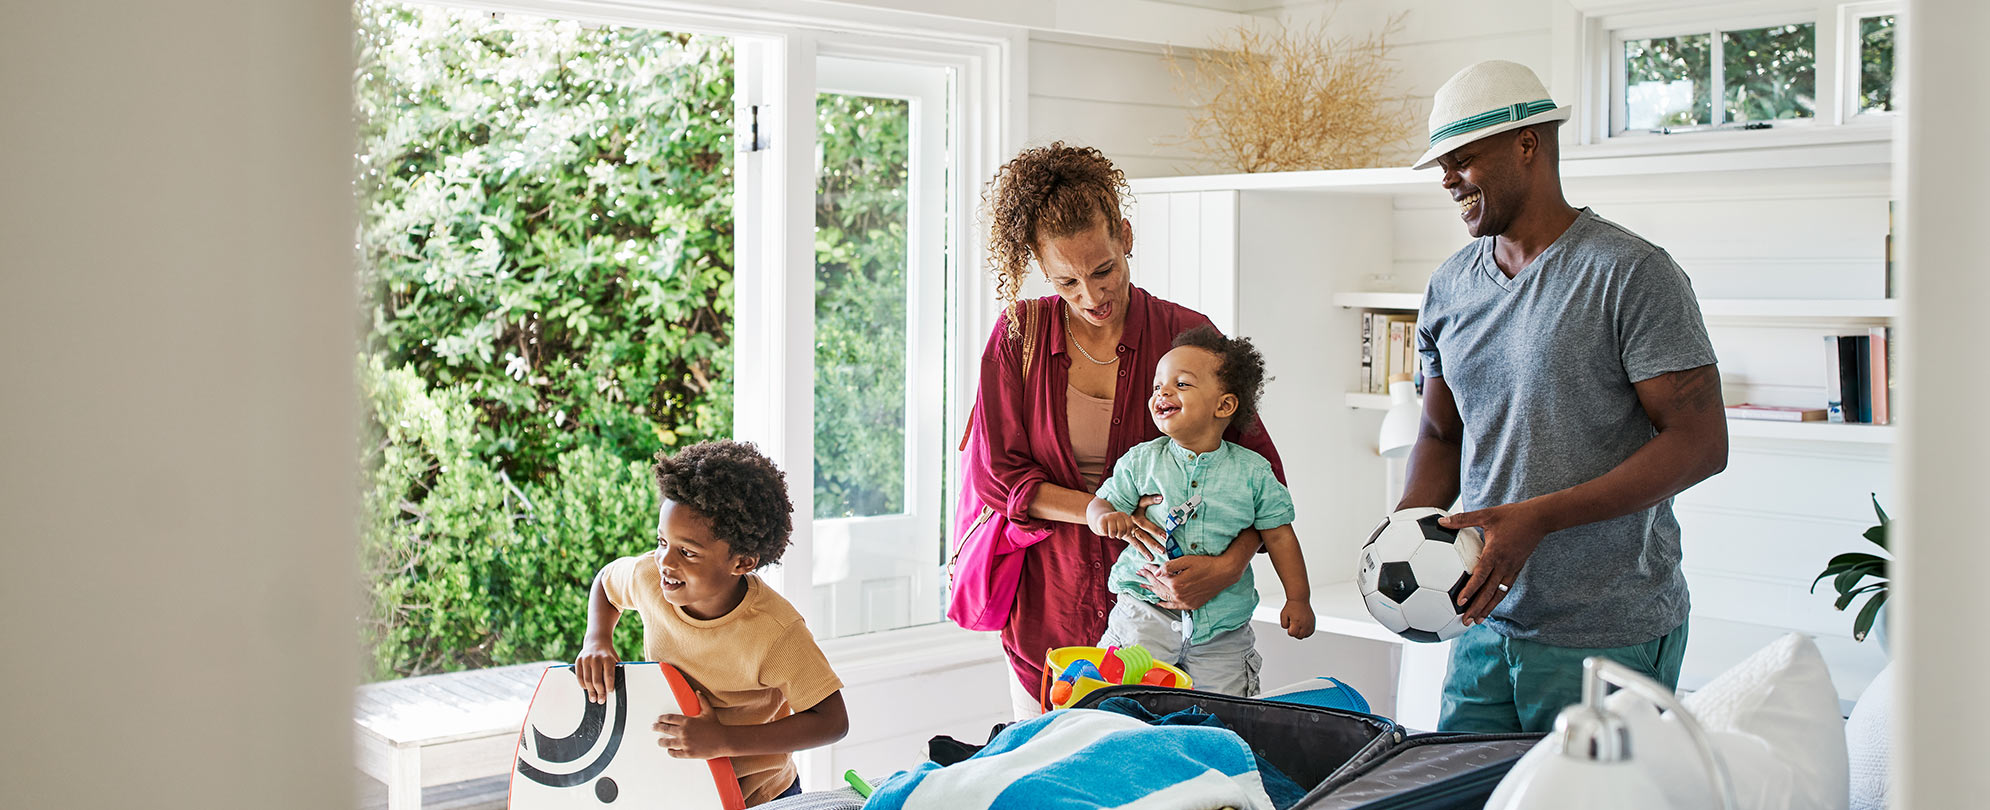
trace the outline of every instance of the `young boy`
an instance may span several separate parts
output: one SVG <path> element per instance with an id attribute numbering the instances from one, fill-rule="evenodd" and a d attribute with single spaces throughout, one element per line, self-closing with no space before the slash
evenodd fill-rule
<path id="1" fill-rule="evenodd" d="M 1258 600 L 1251 571 L 1196 611 L 1162 609 L 1140 575 L 1141 569 L 1184 554 L 1219 555 L 1245 528 L 1257 528 L 1285 590 L 1286 602 L 1280 613 L 1281 626 L 1294 638 L 1307 638 L 1315 629 L 1302 553 L 1290 524 L 1295 514 L 1290 496 L 1263 456 L 1220 438 L 1231 423 L 1252 418 L 1264 383 L 1264 361 L 1247 339 L 1229 339 L 1207 325 L 1180 334 L 1157 367 L 1148 410 L 1164 436 L 1129 449 L 1118 461 L 1087 510 L 1088 524 L 1099 535 L 1127 540 L 1129 544 L 1109 574 L 1109 588 L 1120 596 L 1099 646 L 1143 646 L 1159 660 L 1183 666 L 1200 689 L 1250 697 L 1258 691 L 1259 662 L 1250 621 Z M 1146 506 L 1140 515 L 1141 497 L 1158 492 L 1162 502 Z"/>
<path id="2" fill-rule="evenodd" d="M 695 717 L 663 715 L 653 724 L 661 745 L 674 757 L 705 759 L 729 756 L 748 806 L 799 793 L 799 781 L 789 753 L 832 743 L 847 733 L 847 717 L 838 679 L 793 606 L 752 573 L 780 559 L 789 542 L 791 509 L 782 472 L 748 443 L 721 441 L 690 445 L 671 457 L 659 452 L 654 470 L 661 497 L 656 550 L 615 560 L 601 570 L 592 584 L 584 644 L 574 669 L 591 702 L 604 702 L 612 689 L 614 666 L 620 661 L 611 636 L 622 612 L 634 608 L 643 619 L 645 658 L 674 665 L 692 685 L 708 710 Z"/>

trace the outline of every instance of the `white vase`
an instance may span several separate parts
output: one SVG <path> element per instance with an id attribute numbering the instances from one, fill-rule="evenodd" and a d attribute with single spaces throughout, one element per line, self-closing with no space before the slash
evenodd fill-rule
<path id="1" fill-rule="evenodd" d="M 1846 724 L 1846 731 L 1850 780 L 1850 810 L 1882 810 L 1887 806 L 1891 711 L 1893 696 L 1891 663 L 1888 664 L 1862 692 Z"/>
<path id="2" fill-rule="evenodd" d="M 1886 604 L 1882 604 L 1875 614 L 1875 619 L 1869 633 L 1879 645 L 1883 651 L 1890 654 L 1888 624 L 1888 612 Z"/>

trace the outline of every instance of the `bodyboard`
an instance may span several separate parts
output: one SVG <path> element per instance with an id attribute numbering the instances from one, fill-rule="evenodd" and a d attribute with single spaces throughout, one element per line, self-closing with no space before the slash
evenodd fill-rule
<path id="1" fill-rule="evenodd" d="M 651 726 L 661 714 L 697 715 L 701 709 L 696 694 L 674 666 L 652 662 L 625 662 L 617 666 L 614 690 L 606 704 L 589 703 L 570 665 L 550 667 L 543 673 L 521 729 L 510 781 L 509 810 L 602 810 L 613 807 L 701 810 L 744 810 L 744 801 L 729 759 L 696 760 L 675 758 L 659 745 Z"/>

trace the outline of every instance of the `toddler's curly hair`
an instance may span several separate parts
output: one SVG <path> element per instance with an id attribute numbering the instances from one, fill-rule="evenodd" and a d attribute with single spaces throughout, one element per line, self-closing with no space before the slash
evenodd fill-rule
<path id="1" fill-rule="evenodd" d="M 1104 222 L 1115 237 L 1121 236 L 1125 205 L 1131 194 L 1124 175 L 1099 149 L 1054 142 L 1048 146 L 1027 149 L 999 168 L 982 193 L 983 213 L 988 225 L 987 262 L 1005 309 L 1013 309 L 1040 236 L 1056 238 L 1079 233 Z M 1009 319 L 1012 338 L 1018 330 L 1016 319 Z"/>
<path id="2" fill-rule="evenodd" d="M 663 451 L 656 453 L 654 471 L 661 496 L 696 510 L 710 521 L 715 536 L 729 544 L 731 554 L 755 556 L 758 569 L 780 560 L 790 542 L 792 505 L 785 488 L 785 475 L 751 443 L 727 440 L 703 442 L 686 447 L 673 454 Z"/>
<path id="3" fill-rule="evenodd" d="M 1210 351 L 1219 357 L 1218 380 L 1226 392 L 1236 396 L 1239 403 L 1230 423 L 1242 430 L 1248 430 L 1257 411 L 1267 377 L 1263 357 L 1247 337 L 1228 338 L 1212 326 L 1204 324 L 1178 334 L 1173 340 L 1172 347 L 1190 346 Z"/>

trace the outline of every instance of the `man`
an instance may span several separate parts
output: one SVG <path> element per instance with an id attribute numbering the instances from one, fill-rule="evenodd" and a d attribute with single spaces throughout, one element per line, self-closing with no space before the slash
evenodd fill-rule
<path id="1" fill-rule="evenodd" d="M 1480 527 L 1485 549 L 1458 599 L 1470 629 L 1453 643 L 1439 728 L 1462 731 L 1547 731 L 1561 708 L 1580 699 L 1581 660 L 1590 656 L 1610 657 L 1675 688 L 1687 638 L 1688 592 L 1680 567 L 1680 531 L 1670 507 L 1672 496 L 1725 468 L 1728 439 L 1716 360 L 1688 278 L 1665 251 L 1589 210 L 1571 208 L 1562 195 L 1555 128 L 1569 117 L 1526 66 L 1493 60 L 1465 68 L 1437 91 L 1430 119 L 1431 147 L 1414 168 L 1437 167 L 1474 241 L 1435 270 L 1425 296 L 1416 339 L 1426 367 L 1423 417 L 1400 507 L 1448 507 L 1463 493 L 1463 511 L 1442 521 L 1451 528 Z"/>

